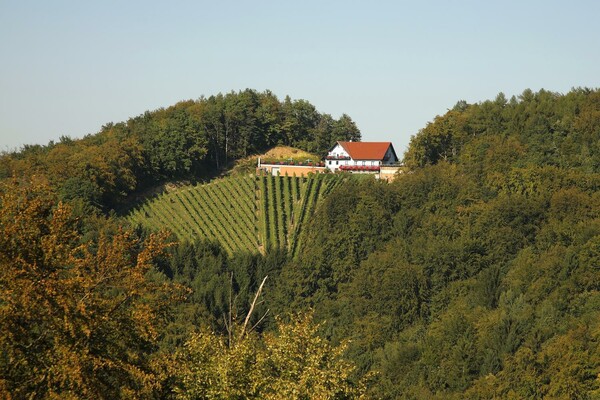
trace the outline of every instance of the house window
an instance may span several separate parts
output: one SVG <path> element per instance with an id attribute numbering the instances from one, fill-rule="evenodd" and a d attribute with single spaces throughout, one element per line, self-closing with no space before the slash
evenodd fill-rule
<path id="1" fill-rule="evenodd" d="M 340 164 L 338 163 L 340 162 L 336 160 L 336 165 Z"/>

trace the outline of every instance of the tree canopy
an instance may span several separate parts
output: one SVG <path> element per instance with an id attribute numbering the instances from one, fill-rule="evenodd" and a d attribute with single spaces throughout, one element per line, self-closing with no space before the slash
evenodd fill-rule
<path id="1" fill-rule="evenodd" d="M 152 348 L 156 348 L 165 322 L 163 313 L 170 303 L 184 294 L 176 285 L 165 281 L 149 279 L 147 275 L 152 271 L 153 261 L 165 248 L 164 238 L 154 235 L 141 242 L 133 233 L 116 227 L 111 220 L 83 221 L 68 204 L 56 202 L 47 186 L 40 182 L 4 184 L 0 189 L 0 381 L 2 397 L 11 394 L 16 398 L 88 398 L 147 397 L 160 386 L 160 375 L 154 364 Z M 99 225 L 98 229 L 91 231 L 92 225 Z"/>
<path id="2" fill-rule="evenodd" d="M 87 212 L 116 192 L 128 193 L 153 174 L 166 178 L 210 164 L 215 168 L 254 149 L 281 140 L 319 149 L 339 133 L 359 135 L 350 119 L 319 116 L 307 101 L 278 100 L 269 93 L 246 92 L 191 101 L 103 128 L 101 133 L 78 142 L 66 139 L 50 146 L 30 146 L 1 160 L 3 179 L 0 191 L 0 394 L 17 398 L 243 398 L 518 399 L 592 399 L 600 397 L 600 122 L 600 90 L 575 89 L 566 94 L 528 90 L 510 100 L 500 93 L 495 99 L 471 105 L 462 100 L 415 135 L 404 158 L 408 170 L 389 183 L 368 179 L 347 179 L 326 194 L 301 232 L 294 253 L 283 248 L 267 249 L 261 254 L 227 253 L 217 240 L 175 243 L 164 234 L 123 227 L 125 220 Z M 249 313 L 249 334 L 232 335 Z M 262 282 L 266 282 L 260 302 L 252 301 Z M 132 169 L 117 178 L 110 168 Z M 92 142 L 105 149 L 92 152 Z"/>
<path id="3" fill-rule="evenodd" d="M 206 179 L 230 167 L 232 161 L 254 154 L 258 154 L 276 145 L 285 145 L 295 147 L 324 156 L 331 145 L 338 140 L 360 140 L 360 131 L 350 117 L 344 113 L 338 120 L 319 112 L 307 100 L 293 100 L 288 96 L 282 102 L 270 91 L 261 92 L 246 90 L 180 102 L 170 107 L 149 111 L 123 122 L 105 124 L 98 133 L 76 140 L 63 136 L 59 142 L 46 145 L 25 145 L 22 150 L 0 156 L 0 178 L 15 175 L 45 175 L 64 200 L 80 199 L 86 206 L 107 211 L 123 203 L 128 195 L 166 180 L 183 179 Z"/>
<path id="4" fill-rule="evenodd" d="M 507 101 L 501 93 L 492 101 L 475 104 L 460 102 L 414 136 L 404 159 L 410 170 L 389 184 L 365 180 L 336 189 L 317 212 L 311 226 L 306 229 L 299 256 L 282 266 L 281 283 L 273 297 L 273 307 L 314 308 L 316 321 L 325 321 L 321 332 L 335 342 L 350 339 L 349 356 L 357 365 L 358 375 L 376 371 L 377 382 L 370 387 L 370 395 L 377 398 L 436 399 L 461 398 L 595 398 L 600 392 L 600 302 L 600 269 L 596 256 L 600 234 L 600 174 L 597 149 L 600 142 L 600 91 L 577 88 L 566 95 L 529 91 Z"/>

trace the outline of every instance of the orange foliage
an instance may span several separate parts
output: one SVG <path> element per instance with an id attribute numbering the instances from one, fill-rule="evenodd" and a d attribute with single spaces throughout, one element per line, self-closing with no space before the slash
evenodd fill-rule
<path id="1" fill-rule="evenodd" d="M 126 396 L 145 396 L 158 387 L 160 378 L 152 366 L 151 353 L 155 348 L 161 323 L 162 310 L 182 294 L 174 285 L 147 278 L 154 260 L 165 248 L 165 234 L 153 235 L 143 243 L 130 232 L 112 226 L 114 232 L 100 231 L 96 240 L 84 241 L 81 234 L 82 220 L 76 216 L 67 204 L 56 203 L 47 186 L 39 183 L 19 184 L 13 182 L 0 188 L 0 346 L 3 350 L 0 359 L 0 397 L 12 395 L 16 397 L 111 398 Z"/>

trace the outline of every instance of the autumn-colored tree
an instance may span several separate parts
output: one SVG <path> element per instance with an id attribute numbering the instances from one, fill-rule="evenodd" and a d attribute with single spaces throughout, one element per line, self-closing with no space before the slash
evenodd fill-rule
<path id="1" fill-rule="evenodd" d="M 81 231 L 84 221 L 73 213 L 69 204 L 57 203 L 46 184 L 39 182 L 18 183 L 13 181 L 0 187 L 0 398 L 109 398 L 150 396 L 159 385 L 160 379 L 153 365 L 152 355 L 160 332 L 162 308 L 180 294 L 174 285 L 147 278 L 153 267 L 153 259 L 164 250 L 164 235 L 152 235 L 142 243 L 132 233 L 114 226 L 109 220 L 104 223 L 106 228 L 94 235 L 97 239 L 84 241 Z"/>
<path id="2" fill-rule="evenodd" d="M 173 370 L 178 383 L 175 396 L 179 399 L 287 399 L 293 400 L 308 399 L 356 399 L 364 397 L 365 388 L 363 384 L 353 384 L 350 378 L 355 368 L 353 364 L 343 358 L 345 345 L 334 347 L 326 340 L 318 336 L 317 332 L 319 325 L 313 323 L 310 314 L 294 316 L 294 321 L 288 324 L 278 319 L 276 332 L 260 336 L 254 333 L 242 336 L 228 344 L 227 339 L 206 331 L 194 334 L 178 352 L 176 356 Z"/>

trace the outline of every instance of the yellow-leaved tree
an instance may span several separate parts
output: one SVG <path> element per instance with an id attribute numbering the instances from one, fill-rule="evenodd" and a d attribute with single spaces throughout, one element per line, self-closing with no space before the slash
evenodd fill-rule
<path id="1" fill-rule="evenodd" d="M 292 322 L 286 323 L 278 318 L 275 332 L 259 335 L 253 332 L 246 335 L 233 335 L 234 339 L 230 342 L 225 337 L 206 331 L 194 334 L 175 355 L 172 372 L 177 383 L 175 391 L 177 399 L 277 399 L 298 400 L 318 399 L 322 400 L 335 399 L 355 399 L 364 398 L 366 389 L 364 381 L 356 383 L 350 379 L 356 367 L 342 356 L 346 345 L 334 346 L 317 334 L 319 325 L 314 324 L 310 314 L 302 314 L 294 317 Z"/>
<path id="2" fill-rule="evenodd" d="M 98 398 L 151 397 L 159 389 L 161 378 L 152 358 L 162 324 L 163 309 L 182 293 L 176 286 L 161 280 L 148 278 L 154 260 L 165 248 L 165 235 L 153 235 L 142 242 L 131 233 L 118 227 L 111 220 L 101 219 L 96 232 L 90 232 L 90 224 L 83 223 L 84 217 L 75 215 L 69 205 L 57 202 L 47 184 L 33 180 L 25 183 L 14 180 L 0 186 L 0 398 Z"/>

